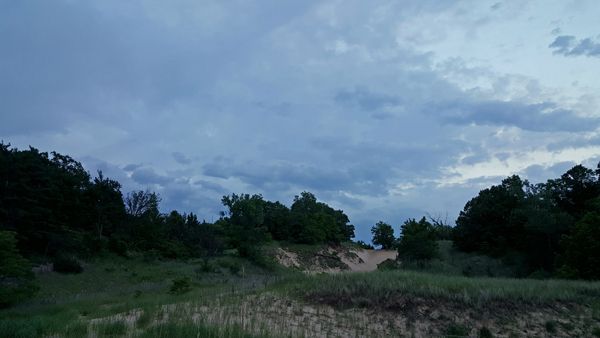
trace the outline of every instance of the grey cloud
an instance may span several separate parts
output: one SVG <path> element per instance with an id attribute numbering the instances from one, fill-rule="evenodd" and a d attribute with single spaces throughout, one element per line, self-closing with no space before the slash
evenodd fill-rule
<path id="1" fill-rule="evenodd" d="M 600 57 L 600 42 L 592 38 L 586 38 L 579 40 L 574 36 L 568 35 L 562 35 L 556 37 L 554 41 L 548 47 L 552 49 L 554 54 L 560 54 L 566 56 L 577 56 Z"/>
<path id="2" fill-rule="evenodd" d="M 203 189 L 207 189 L 223 195 L 228 193 L 229 191 L 221 185 L 220 184 L 205 180 L 197 180 L 192 184 L 202 187 Z"/>
<path id="3" fill-rule="evenodd" d="M 149 168 L 141 168 L 134 171 L 131 176 L 134 181 L 142 185 L 156 184 L 161 185 L 165 185 L 169 183 L 174 181 L 174 179 L 170 177 L 158 174 L 153 169 Z"/>
<path id="4" fill-rule="evenodd" d="M 376 111 L 391 106 L 397 106 L 401 102 L 398 97 L 378 93 L 374 93 L 365 88 L 358 87 L 351 90 L 340 90 L 335 96 L 335 101 L 346 105 L 355 106 L 362 110 L 371 112 L 372 111 Z"/>
<path id="5" fill-rule="evenodd" d="M 537 165 L 539 164 L 532 165 L 524 169 L 520 174 L 522 175 L 532 183 L 542 183 L 549 179 L 558 178 L 568 170 L 577 164 L 573 163 L 575 162 L 566 161 L 547 167 L 549 166 Z"/>
<path id="6" fill-rule="evenodd" d="M 176 162 L 186 165 L 190 164 L 192 161 L 191 159 L 182 153 L 180 152 L 172 152 L 172 155 Z"/>
<path id="7" fill-rule="evenodd" d="M 482 125 L 515 126 L 525 130 L 543 132 L 567 131 L 572 132 L 593 130 L 598 127 L 600 120 L 596 118 L 579 117 L 569 110 L 557 108 L 553 102 L 547 102 L 531 104 L 512 101 L 472 101 L 467 99 L 434 104 L 426 110 L 432 114 L 439 114 L 440 118 L 447 122 L 457 124 L 468 124 L 472 123 Z"/>
<path id="8" fill-rule="evenodd" d="M 129 164 L 123 167 L 124 172 L 125 171 L 132 172 L 139 168 L 140 168 L 144 165 L 140 164 Z"/>

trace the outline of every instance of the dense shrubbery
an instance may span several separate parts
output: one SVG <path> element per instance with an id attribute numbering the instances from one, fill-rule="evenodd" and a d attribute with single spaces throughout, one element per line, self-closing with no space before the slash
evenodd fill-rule
<path id="1" fill-rule="evenodd" d="M 500 184 L 481 191 L 478 196 L 470 200 L 458 217 L 453 234 L 454 243 L 458 249 L 467 252 L 477 252 L 500 258 L 514 265 L 521 275 L 548 276 L 554 274 L 562 277 L 592 279 L 600 279 L 600 246 L 597 245 L 599 237 L 600 218 L 596 212 L 600 212 L 600 170 L 594 171 L 578 164 L 569 170 L 559 178 L 533 185 L 517 176 L 508 177 Z"/>
<path id="2" fill-rule="evenodd" d="M 182 258 L 219 255 L 227 247 L 237 249 L 239 254 L 264 265 L 270 264 L 262 257 L 261 244 L 272 239 L 303 243 L 338 243 L 354 237 L 354 227 L 344 213 L 316 200 L 313 194 L 305 192 L 295 198 L 291 209 L 278 202 L 265 201 L 260 195 L 239 195 L 224 196 L 222 202 L 230 210 L 214 224 L 199 221 L 195 214 L 181 214 L 175 210 L 166 215 L 159 212 L 160 195 L 149 191 L 135 191 L 123 196 L 120 183 L 103 176 L 100 171 L 94 179 L 75 159 L 53 152 L 49 155 L 34 148 L 20 151 L 0 142 L 0 231 L 8 230 L 16 233 L 17 254 L 46 261 L 52 260 L 57 271 L 73 273 L 82 270 L 77 260 L 108 252 L 126 256 L 138 252 L 152 260 L 160 257 L 171 258 Z"/>
<path id="3" fill-rule="evenodd" d="M 400 260 L 413 261 L 419 261 L 430 260 L 434 258 L 438 255 L 438 246 L 433 226 L 424 217 L 419 221 L 412 219 L 407 220 L 401 227 L 402 235 L 398 243 L 398 257 Z"/>
<path id="4" fill-rule="evenodd" d="M 53 264 L 54 271 L 61 273 L 79 273 L 83 272 L 83 268 L 77 259 L 71 256 L 59 255 L 54 259 Z"/>
<path id="5" fill-rule="evenodd" d="M 15 233 L 6 231 L 0 231 L 0 308 L 9 306 L 23 299 L 29 298 L 34 295 L 38 288 L 34 281 L 34 277 L 29 262 L 19 254 L 16 244 Z"/>

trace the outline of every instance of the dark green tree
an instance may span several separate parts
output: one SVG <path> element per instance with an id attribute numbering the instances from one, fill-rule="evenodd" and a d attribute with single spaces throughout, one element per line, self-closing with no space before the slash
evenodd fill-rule
<path id="1" fill-rule="evenodd" d="M 380 245 L 382 249 L 386 250 L 394 248 L 396 243 L 396 239 L 394 235 L 394 231 L 392 226 L 382 221 L 378 221 L 371 229 L 371 232 L 373 236 L 372 241 L 374 245 Z"/>
<path id="2" fill-rule="evenodd" d="M 318 202 L 315 196 L 309 192 L 302 192 L 299 196 L 295 196 L 294 201 L 291 207 L 291 221 L 293 238 L 296 242 L 309 244 L 330 242 L 328 243 L 338 243 L 351 240 L 354 236 L 354 226 L 349 223 L 349 218 L 340 210 L 336 210 L 324 203 Z"/>
<path id="3" fill-rule="evenodd" d="M 293 241 L 293 234 L 292 230 L 290 209 L 286 206 L 277 201 L 275 202 L 265 201 L 264 208 L 264 223 L 274 240 Z"/>
<path id="4" fill-rule="evenodd" d="M 516 175 L 503 179 L 502 184 L 480 191 L 479 195 L 466 203 L 457 220 L 453 235 L 454 245 L 461 250 L 469 252 L 476 251 L 495 256 L 500 256 L 512 249 L 522 248 L 526 244 L 523 235 L 526 219 L 523 214 L 515 212 L 523 205 L 525 199 L 524 182 Z"/>
<path id="5" fill-rule="evenodd" d="M 564 254 L 561 255 L 561 266 L 560 271 L 564 277 L 596 280 L 600 280 L 600 213 L 596 212 L 590 212 L 583 217 L 574 227 L 569 235 L 565 236 L 561 244 L 564 248 Z"/>
<path id="6" fill-rule="evenodd" d="M 398 260 L 415 261 L 421 261 L 433 259 L 438 255 L 438 246 L 436 241 L 435 234 L 432 224 L 427 221 L 424 216 L 418 223 L 415 219 L 408 219 L 401 227 L 401 236 L 398 243 Z"/>
<path id="7" fill-rule="evenodd" d="M 233 194 L 231 195 L 222 197 L 222 204 L 230 209 L 224 217 L 222 224 L 224 224 L 226 233 L 232 246 L 237 249 L 239 254 L 244 257 L 248 257 L 252 259 L 260 259 L 260 246 L 271 238 L 267 228 L 264 223 L 265 217 L 265 202 L 262 196 L 257 194 L 253 195 L 245 194 L 239 195 Z"/>
<path id="8" fill-rule="evenodd" d="M 38 288 L 34 280 L 34 276 L 32 272 L 30 263 L 18 253 L 16 235 L 14 232 L 0 230 L 0 308 L 9 306 L 22 300 L 33 296 L 37 292 Z"/>

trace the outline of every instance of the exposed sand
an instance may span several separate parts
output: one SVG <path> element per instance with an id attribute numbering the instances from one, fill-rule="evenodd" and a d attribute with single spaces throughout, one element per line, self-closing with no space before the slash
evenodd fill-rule
<path id="1" fill-rule="evenodd" d="M 335 273 L 343 271 L 362 272 L 376 271 L 377 265 L 388 259 L 396 259 L 397 255 L 397 250 L 378 250 L 356 249 L 344 250 L 340 251 L 339 248 L 329 248 L 321 251 L 312 258 L 306 262 L 301 262 L 297 254 L 291 251 L 278 247 L 276 255 L 279 263 L 287 267 L 294 267 L 299 268 L 308 273 Z M 318 256 L 325 255 L 337 257 L 343 264 L 347 266 L 346 270 L 338 267 L 324 266 Z"/>
<path id="2" fill-rule="evenodd" d="M 351 259 L 342 255 L 341 260 L 348 266 L 351 271 L 356 272 L 365 272 L 374 271 L 377 269 L 377 265 L 388 259 L 396 259 L 397 255 L 397 250 L 373 250 L 362 249 L 358 250 L 351 250 L 351 252 L 355 253 L 361 260 Z"/>

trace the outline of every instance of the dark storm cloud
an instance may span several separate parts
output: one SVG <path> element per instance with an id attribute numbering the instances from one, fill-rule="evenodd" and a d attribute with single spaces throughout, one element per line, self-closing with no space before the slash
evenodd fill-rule
<path id="1" fill-rule="evenodd" d="M 591 38 L 586 38 L 578 40 L 575 36 L 567 35 L 562 35 L 556 37 L 554 41 L 548 47 L 552 49 L 554 54 L 560 54 L 566 56 L 577 56 L 600 57 L 600 42 L 595 39 Z"/>
<path id="2" fill-rule="evenodd" d="M 600 119 L 575 116 L 573 111 L 558 108 L 555 103 L 549 102 L 530 104 L 512 101 L 480 101 L 458 100 L 434 104 L 426 109 L 429 113 L 440 116 L 442 120 L 455 124 L 469 124 L 507 126 L 515 126 L 525 130 L 543 132 L 552 132 L 563 131 L 574 132 L 595 130 L 599 125 Z"/>

